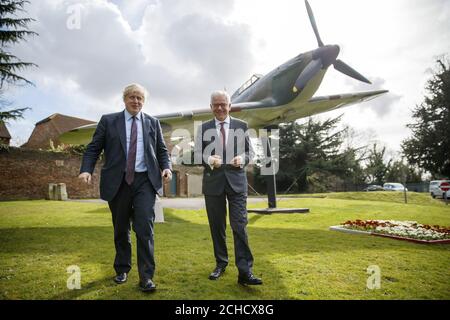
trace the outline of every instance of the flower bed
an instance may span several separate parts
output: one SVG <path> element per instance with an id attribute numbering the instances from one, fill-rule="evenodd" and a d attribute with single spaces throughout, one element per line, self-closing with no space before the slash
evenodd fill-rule
<path id="1" fill-rule="evenodd" d="M 415 221 L 405 221 L 383 220 L 357 220 L 353 221 L 347 221 L 338 227 L 333 229 L 334 230 L 341 228 L 366 232 L 373 235 L 417 242 L 434 243 L 450 243 L 450 228 L 436 225 L 428 225 L 420 224 Z"/>

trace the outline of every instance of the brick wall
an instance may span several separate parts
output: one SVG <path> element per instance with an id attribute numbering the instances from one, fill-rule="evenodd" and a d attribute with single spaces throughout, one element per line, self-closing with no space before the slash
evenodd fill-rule
<path id="1" fill-rule="evenodd" d="M 73 199 L 82 198 L 99 198 L 99 170 L 100 164 L 98 163 L 93 175 L 93 183 L 89 186 L 81 182 L 77 177 L 79 173 L 81 160 L 81 156 L 67 154 L 10 147 L 9 150 L 0 150 L 0 200 L 44 199 L 48 197 L 48 183 L 65 183 L 67 189 L 68 197 Z"/>
<path id="2" fill-rule="evenodd" d="M 0 201 L 9 200 L 43 199 L 48 197 L 48 187 L 49 183 L 66 183 L 68 198 L 72 199 L 93 198 L 99 198 L 99 176 L 102 163 L 98 162 L 93 175 L 93 182 L 90 186 L 79 181 L 78 177 L 81 161 L 81 156 L 54 152 L 36 150 L 21 148 L 9 147 L 9 151 L 0 149 Z M 177 174 L 176 188 L 177 190 L 176 194 L 171 194 L 169 182 L 164 185 L 164 196 L 179 196 L 184 197 L 188 196 L 188 176 L 196 176 L 201 178 L 203 170 L 201 167 L 179 166 L 175 165 L 173 169 Z M 250 184 L 253 184 L 253 178 L 252 171 L 248 169 L 247 176 Z M 197 189 L 201 190 L 201 179 L 196 179 L 200 184 Z M 249 192 L 251 195 L 251 188 Z"/>

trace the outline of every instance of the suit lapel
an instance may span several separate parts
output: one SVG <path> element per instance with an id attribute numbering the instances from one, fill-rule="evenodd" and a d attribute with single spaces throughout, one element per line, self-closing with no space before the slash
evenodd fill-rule
<path id="1" fill-rule="evenodd" d="M 144 114 L 145 113 L 141 113 L 142 126 L 143 130 L 143 134 L 144 150 L 148 152 L 147 147 L 149 145 L 148 141 L 150 128 L 150 124 L 148 119 L 147 118 Z"/>
<path id="2" fill-rule="evenodd" d="M 205 132 L 207 130 L 214 130 L 214 136 L 213 134 L 214 140 L 211 141 L 211 143 L 215 143 L 213 142 L 218 141 L 219 137 L 217 133 L 217 129 L 215 124 L 215 120 L 213 117 L 213 119 L 209 121 L 210 122 L 206 124 Z M 203 133 L 204 135 L 204 132 Z"/>
<path id="3" fill-rule="evenodd" d="M 203 148 L 212 144 L 217 155 L 220 145 L 221 144 L 217 145 L 220 141 L 219 135 L 218 135 L 216 126 L 215 122 L 215 118 L 213 118 L 213 119 L 206 122 L 205 122 L 202 133 L 202 138 L 203 144 Z M 210 131 L 209 130 L 213 130 L 213 134 L 212 137 L 208 134 L 206 137 L 205 133 Z M 203 140 L 207 138 L 211 140 Z"/>
<path id="4" fill-rule="evenodd" d="M 230 151 L 230 141 L 234 139 L 234 132 L 233 134 L 229 134 L 234 131 L 231 131 L 236 129 L 235 124 L 236 124 L 233 118 L 230 115 L 230 121 L 228 133 L 226 147 L 227 152 L 229 149 Z M 234 146 L 234 141 L 233 144 Z"/>
<path id="5" fill-rule="evenodd" d="M 121 112 L 117 118 L 116 119 L 116 128 L 119 134 L 120 140 L 125 156 L 126 156 L 127 152 L 126 151 L 126 136 L 125 117 L 124 112 Z"/>

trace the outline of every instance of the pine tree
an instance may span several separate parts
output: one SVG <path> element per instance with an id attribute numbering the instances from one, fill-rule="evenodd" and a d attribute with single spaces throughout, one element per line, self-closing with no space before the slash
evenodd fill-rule
<path id="1" fill-rule="evenodd" d="M 380 150 L 375 142 L 372 147 L 373 148 L 369 150 L 369 154 L 367 160 L 367 165 L 365 169 L 366 174 L 368 182 L 372 184 L 382 185 L 386 182 L 386 178 L 392 164 L 392 159 L 388 160 L 386 164 L 385 159 L 386 148 L 384 145 Z"/>
<path id="2" fill-rule="evenodd" d="M 408 125 L 412 132 L 412 136 L 402 142 L 402 150 L 409 163 L 415 165 L 428 171 L 435 177 L 450 177 L 450 150 L 449 143 L 450 121 L 450 61 L 443 59 L 437 59 L 437 69 L 434 70 L 432 78 L 427 83 L 426 87 L 427 93 L 422 103 L 414 108 L 413 112 L 413 116 L 415 123 Z"/>
<path id="3" fill-rule="evenodd" d="M 26 37 L 32 35 L 38 35 L 34 32 L 27 29 L 27 24 L 34 20 L 30 18 L 17 18 L 16 12 L 20 11 L 24 11 L 24 6 L 29 1 L 9 0 L 1 0 L 0 3 L 0 87 L 0 110 L 9 107 L 12 103 L 3 98 L 6 86 L 10 85 L 33 84 L 18 73 L 28 67 L 37 66 L 33 63 L 29 62 L 25 62 L 20 59 L 7 50 L 14 44 L 25 40 Z M 14 120 L 23 117 L 23 112 L 29 108 L 15 108 L 15 109 L 4 111 L 0 111 L 0 121 Z"/>
<path id="4" fill-rule="evenodd" d="M 337 129 L 342 116 L 339 117 L 323 121 L 315 121 L 310 117 L 307 122 L 300 124 L 294 122 L 286 124 L 280 126 L 280 142 L 279 146 L 280 166 L 277 176 L 277 186 L 281 193 L 287 190 L 294 192 L 310 191 L 319 192 L 327 191 L 340 185 L 355 185 L 363 182 L 362 179 L 361 168 L 357 160 L 357 150 L 353 148 L 347 148 L 343 150 L 344 135 L 349 128 Z"/>

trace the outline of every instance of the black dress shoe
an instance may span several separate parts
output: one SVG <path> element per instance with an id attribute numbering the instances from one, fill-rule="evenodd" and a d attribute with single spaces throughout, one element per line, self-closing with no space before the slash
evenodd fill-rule
<path id="1" fill-rule="evenodd" d="M 118 284 L 122 284 L 126 282 L 128 278 L 127 275 L 127 273 L 121 273 L 117 274 L 114 278 L 114 282 L 116 282 Z"/>
<path id="2" fill-rule="evenodd" d="M 150 279 L 144 279 L 146 280 L 142 280 L 139 284 L 139 288 L 140 286 L 141 291 L 146 292 L 151 292 L 156 290 L 156 286 L 152 280 Z"/>
<path id="3" fill-rule="evenodd" d="M 240 274 L 238 278 L 238 283 L 242 285 L 262 285 L 262 283 L 263 283 L 261 279 L 256 277 L 251 273 L 247 273 L 249 274 Z"/>
<path id="4" fill-rule="evenodd" d="M 225 272 L 225 268 L 220 267 L 216 267 L 213 272 L 209 275 L 209 279 L 212 280 L 216 280 Z"/>

